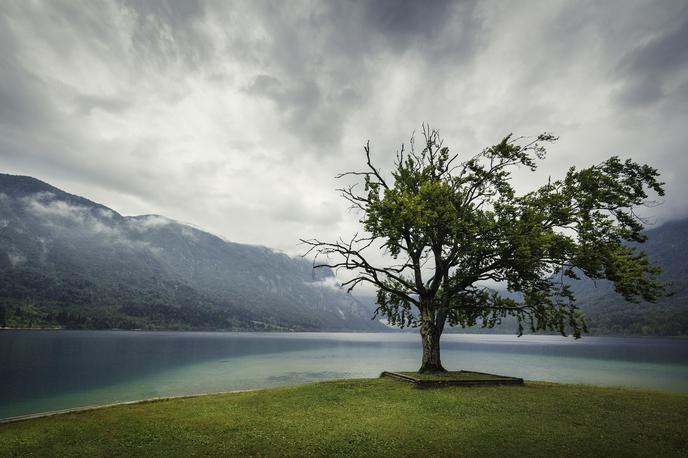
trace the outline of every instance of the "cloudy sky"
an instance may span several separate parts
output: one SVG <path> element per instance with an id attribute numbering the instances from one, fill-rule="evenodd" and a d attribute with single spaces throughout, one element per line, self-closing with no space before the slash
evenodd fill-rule
<path id="1" fill-rule="evenodd" d="M 293 253 L 302 251 L 297 239 L 315 236 L 326 239 L 355 232 L 355 217 L 335 191 L 335 173 L 361 167 L 364 142 L 370 138 L 375 160 L 388 167 L 397 148 L 425 121 L 438 128 L 453 151 L 470 155 L 512 132 L 523 136 L 549 131 L 561 136 L 536 174 L 519 173 L 515 179 L 522 190 L 563 174 L 569 165 L 586 166 L 616 154 L 659 167 L 668 189 L 664 204 L 645 213 L 659 222 L 688 215 L 688 4 L 684 1 L 529 2 L 311 1 L 196 2 L 191 0 L 130 2 L 0 0 L 0 172 L 29 175 L 106 205 L 126 215 L 153 213 L 188 222 L 234 241 L 265 245 Z"/>

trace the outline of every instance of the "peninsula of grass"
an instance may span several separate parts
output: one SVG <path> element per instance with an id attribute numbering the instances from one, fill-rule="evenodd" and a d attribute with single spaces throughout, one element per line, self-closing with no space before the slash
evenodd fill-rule
<path id="1" fill-rule="evenodd" d="M 452 387 L 418 390 L 411 384 L 388 378 L 325 382 L 250 392 L 201 396 L 106 408 L 0 425 L 0 456 L 202 456 L 206 455 L 279 456 L 687 456 L 688 395 L 583 386 L 528 382 L 524 385 L 508 386 Z"/>

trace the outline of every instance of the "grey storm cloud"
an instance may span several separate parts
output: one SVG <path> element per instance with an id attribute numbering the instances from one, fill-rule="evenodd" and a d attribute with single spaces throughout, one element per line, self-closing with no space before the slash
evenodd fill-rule
<path id="1" fill-rule="evenodd" d="M 632 107 L 650 105 L 668 97 L 680 97 L 684 104 L 688 99 L 688 18 L 684 18 L 682 23 L 676 28 L 662 31 L 647 43 L 630 50 L 620 61 L 617 70 L 618 74 L 627 79 L 619 97 L 621 103 Z"/>
<path id="2" fill-rule="evenodd" d="M 337 196 L 335 174 L 361 167 L 361 145 L 370 138 L 375 161 L 388 170 L 397 148 L 425 121 L 440 129 L 453 151 L 469 155 L 510 133 L 532 135 L 548 130 L 562 137 L 535 175 L 516 174 L 519 188 L 563 174 L 569 165 L 585 166 L 615 154 L 658 166 L 668 187 L 664 205 L 646 210 L 648 216 L 660 222 L 688 215 L 685 149 L 688 119 L 688 8 L 683 1 L 542 2 L 369 0 L 335 1 L 230 1 L 152 0 L 38 1 L 0 0 L 0 171 L 34 176 L 128 214 L 157 213 L 198 225 L 233 240 L 299 252 L 298 238 L 314 236 L 330 238 L 356 231 L 356 219 Z"/>
<path id="3" fill-rule="evenodd" d="M 360 2 L 363 12 L 362 16 L 367 30 L 386 46 L 400 53 L 410 48 L 419 48 L 429 61 L 436 65 L 460 63 L 473 57 L 480 42 L 483 23 L 476 10 L 477 1 L 463 1 L 439 0 L 429 3 L 410 0 L 383 0 Z"/>
<path id="4" fill-rule="evenodd" d="M 206 14 L 204 6 L 196 0 L 168 0 L 156 1 L 134 0 L 123 0 L 120 5 L 133 17 L 135 24 L 131 37 L 131 41 L 135 49 L 148 59 L 153 59 L 163 68 L 171 62 L 182 62 L 189 66 L 201 65 L 208 60 L 213 51 L 213 42 L 203 33 L 201 22 Z"/>

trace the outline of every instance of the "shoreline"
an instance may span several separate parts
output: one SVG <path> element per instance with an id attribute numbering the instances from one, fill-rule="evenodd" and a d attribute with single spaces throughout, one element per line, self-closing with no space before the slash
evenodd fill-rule
<path id="1" fill-rule="evenodd" d="M 322 380 L 286 385 L 273 386 L 269 387 L 188 394 L 184 395 L 163 396 L 103 404 L 95 404 L 84 406 L 47 411 L 9 417 L 0 419 L 0 425 L 20 422 L 74 413 L 89 412 L 113 407 L 154 403 L 165 401 L 188 399 L 211 396 L 266 391 L 284 388 L 295 388 L 323 383 L 332 382 L 360 381 L 381 379 L 387 371 L 383 371 L 378 378 L 353 378 Z M 540 386 L 579 387 L 606 390 L 615 390 L 628 392 L 667 395 L 688 395 L 688 391 L 676 391 L 617 385 L 600 385 L 581 383 L 564 383 L 541 380 L 530 380 L 518 379 L 522 382 L 517 386 Z M 471 389 L 476 387 L 467 386 L 463 389 Z M 484 385 L 493 387 L 495 385 Z"/>
<path id="2" fill-rule="evenodd" d="M 127 403 L 112 409 L 91 409 L 72 415 L 55 414 L 32 421 L 17 421 L 0 425 L 0 441 L 7 456 L 389 456 L 453 456 L 459 453 L 470 456 L 685 456 L 688 445 L 683 429 L 688 416 L 688 394 L 663 393 L 591 386 L 530 382 L 523 386 L 447 387 L 435 389 L 419 389 L 407 383 L 386 378 L 348 379 L 267 389 L 245 394 L 237 393 L 184 397 L 162 402 Z M 430 435 L 418 436 L 417 431 L 433 431 Z"/>
<path id="3" fill-rule="evenodd" d="M 245 330 L 221 330 L 215 329 L 201 330 L 156 329 L 123 329 L 119 328 L 103 329 L 78 329 L 59 327 L 20 327 L 16 328 L 12 327 L 0 327 L 0 331 L 46 331 L 111 332 L 125 332 L 158 333 L 165 332 L 188 333 L 230 333 L 253 334 L 265 333 L 274 334 L 315 334 L 319 333 L 350 334 L 393 334 L 402 335 L 406 334 L 410 335 L 419 334 L 419 331 L 411 331 L 388 329 L 390 330 L 372 331 L 350 330 L 313 330 L 309 331 Z M 507 332 L 450 332 L 445 331 L 442 336 L 453 335 L 508 336 L 526 337 L 533 336 L 553 336 L 562 337 L 557 333 L 525 333 L 521 336 L 517 336 L 515 333 Z M 587 337 L 632 338 L 653 338 L 684 339 L 688 340 L 688 335 L 653 335 L 631 334 L 586 334 L 581 336 L 581 340 Z"/>
<path id="4" fill-rule="evenodd" d="M 270 389 L 271 388 L 255 388 L 253 389 L 236 390 L 213 392 L 207 392 L 196 394 L 157 397 L 111 403 L 99 405 L 92 405 L 48 411 L 22 415 L 4 418 L 0 418 L 0 425 L 25 421 L 73 413 L 88 412 L 112 407 L 150 403 L 171 400 L 185 399 L 206 396 L 262 391 Z"/>
<path id="5" fill-rule="evenodd" d="M 688 445 L 683 429 L 688 419 L 688 395 L 550 383 L 529 383 L 523 386 L 457 387 L 419 389 L 407 383 L 387 378 L 347 379 L 274 388 L 251 393 L 204 396 L 128 405 L 0 425 L 0 436 L 4 455 L 15 456 L 388 456 L 609 456 L 685 456 Z M 432 434 L 418 435 L 417 431 L 428 431 Z"/>

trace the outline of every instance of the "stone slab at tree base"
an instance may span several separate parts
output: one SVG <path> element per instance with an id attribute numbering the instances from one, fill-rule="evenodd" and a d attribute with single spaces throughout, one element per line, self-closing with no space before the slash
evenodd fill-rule
<path id="1" fill-rule="evenodd" d="M 468 371 L 452 371 L 444 373 L 434 374 L 421 374 L 405 372 L 395 372 L 383 371 L 380 376 L 393 378 L 414 384 L 417 388 L 445 387 L 446 386 L 479 386 L 502 385 L 522 385 L 524 382 L 522 378 L 510 377 L 478 372 Z"/>

